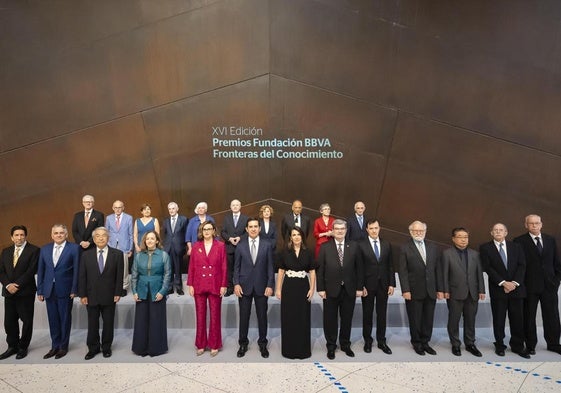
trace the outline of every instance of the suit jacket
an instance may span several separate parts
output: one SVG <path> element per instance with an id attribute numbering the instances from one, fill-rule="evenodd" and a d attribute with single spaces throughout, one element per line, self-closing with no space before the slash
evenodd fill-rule
<path id="1" fill-rule="evenodd" d="M 452 247 L 443 251 L 442 258 L 442 291 L 450 294 L 450 299 L 461 300 L 465 300 L 469 295 L 473 300 L 477 301 L 480 294 L 485 294 L 485 289 L 482 266 L 478 251 L 467 248 L 467 266 L 455 247 Z"/>
<path id="2" fill-rule="evenodd" d="M 521 245 L 525 255 L 526 265 L 525 284 L 527 293 L 541 293 L 546 289 L 550 291 L 557 292 L 561 278 L 561 264 L 555 239 L 547 234 L 541 233 L 540 236 L 543 248 L 542 256 L 540 255 L 532 236 L 528 232 L 514 239 L 514 242 Z"/>
<path id="3" fill-rule="evenodd" d="M 293 227 L 295 227 L 294 216 L 293 212 L 291 212 L 284 215 L 281 225 L 282 236 L 286 243 L 290 238 L 290 232 Z M 300 227 L 305 235 L 305 241 L 308 237 L 311 229 L 311 221 L 310 217 L 306 216 L 307 215 L 300 214 Z"/>
<path id="4" fill-rule="evenodd" d="M 171 217 L 167 217 L 164 221 L 163 230 L 164 237 L 163 246 L 165 251 L 171 255 L 173 251 L 175 254 L 182 255 L 186 252 L 185 236 L 189 220 L 184 216 L 178 214 L 175 226 L 175 231 L 172 231 L 171 222 Z"/>
<path id="5" fill-rule="evenodd" d="M 203 240 L 196 242 L 193 246 L 188 268 L 187 285 L 192 286 L 196 294 L 209 293 L 216 295 L 220 295 L 220 287 L 228 287 L 227 270 L 227 262 L 225 248 L 225 244 L 215 239 L 207 256 Z"/>
<path id="6" fill-rule="evenodd" d="M 509 241 L 505 241 L 507 252 L 507 262 L 508 270 L 504 265 L 496 246 L 493 241 L 480 245 L 480 255 L 484 271 L 488 274 L 489 280 L 489 289 L 491 298 L 498 298 L 507 299 L 508 297 L 523 298 L 526 296 L 526 291 L 524 281 L 526 265 L 524 253 L 520 245 Z M 516 289 L 508 294 L 504 292 L 503 287 L 498 285 L 503 281 L 514 281 L 520 284 Z"/>
<path id="7" fill-rule="evenodd" d="M 277 232 L 276 223 L 271 219 L 270 218 L 269 224 L 269 228 L 268 232 L 265 232 L 265 226 L 263 220 L 264 219 L 259 219 L 260 228 L 261 228 L 259 235 L 260 238 L 263 238 L 268 240 L 272 243 L 273 247 L 273 249 L 276 249 L 277 237 Z"/>
<path id="8" fill-rule="evenodd" d="M 362 291 L 364 284 L 364 267 L 361 254 L 357 242 L 345 241 L 344 245 L 343 266 L 340 263 L 335 239 L 330 239 L 328 242 L 321 245 L 317 262 L 318 263 L 317 276 L 317 292 L 324 291 L 328 297 L 338 297 L 341 290 L 341 284 L 344 283 L 344 287 L 349 296 L 355 297 L 357 291 Z"/>
<path id="9" fill-rule="evenodd" d="M 67 298 L 72 294 L 78 294 L 78 281 L 79 273 L 80 247 L 76 244 L 67 241 L 60 255 L 56 266 L 54 265 L 53 256 L 54 243 L 49 243 L 41 248 L 39 257 L 37 277 L 37 294 L 49 298 L 53 295 L 59 298 Z"/>
<path id="10" fill-rule="evenodd" d="M 108 244 L 110 247 L 117 248 L 125 253 L 134 251 L 133 234 L 133 217 L 125 212 L 121 214 L 119 229 L 117 229 L 116 220 L 116 215 L 112 214 L 107 217 L 105 221 L 105 226 L 109 232 L 109 239 Z"/>
<path id="11" fill-rule="evenodd" d="M 99 305 L 106 306 L 114 303 L 114 296 L 121 296 L 123 281 L 123 253 L 117 249 L 109 247 L 103 272 L 100 274 L 98 263 L 97 246 L 83 252 L 80 259 L 79 278 L 79 286 L 78 293 L 81 298 L 88 297 L 88 305 L 93 306 Z"/>
<path id="12" fill-rule="evenodd" d="M 35 275 L 37 271 L 37 265 L 40 251 L 38 247 L 26 241 L 24 249 L 22 250 L 15 268 L 13 266 L 13 256 L 15 249 L 14 245 L 3 249 L 0 259 L 0 280 L 3 286 L 2 293 L 3 297 L 14 297 L 35 295 L 36 289 Z M 13 295 L 6 290 L 6 286 L 11 283 L 19 284 L 19 290 Z"/>
<path id="13" fill-rule="evenodd" d="M 371 238 L 367 237 L 358 243 L 363 263 L 364 279 L 364 285 L 368 291 L 374 293 L 379 286 L 386 289 L 390 286 L 396 287 L 395 273 L 393 269 L 392 251 L 390 243 L 379 238 L 378 239 L 380 253 L 380 257 L 378 260 L 374 252 Z"/>
<path id="14" fill-rule="evenodd" d="M 399 277 L 402 293 L 411 292 L 411 300 L 421 300 L 427 298 L 436 299 L 436 291 L 441 292 L 441 253 L 437 246 L 425 240 L 426 264 L 423 260 L 421 255 L 413 239 L 412 238 L 402 246 L 399 261 Z"/>
<path id="15" fill-rule="evenodd" d="M 232 254 L 235 252 L 236 246 L 230 243 L 228 239 L 231 237 L 243 237 L 248 235 L 245 229 L 247 224 L 248 218 L 246 215 L 239 213 L 238 221 L 236 227 L 234 224 L 233 214 L 234 213 L 230 212 L 225 215 L 224 220 L 222 227 L 221 236 L 224 241 L 226 245 L 226 250 L 227 254 Z"/>
<path id="16" fill-rule="evenodd" d="M 75 213 L 72 225 L 72 231 L 75 242 L 79 245 L 81 241 L 86 241 L 90 242 L 90 248 L 95 247 L 92 237 L 92 233 L 95 228 L 99 227 L 104 225 L 104 214 L 96 210 L 92 209 L 88 223 L 87 228 L 85 225 L 84 218 L 85 210 L 82 210 L 76 213 Z"/>
<path id="17" fill-rule="evenodd" d="M 259 238 L 259 242 L 255 264 L 253 264 L 250 251 L 249 237 L 245 237 L 239 243 L 235 250 L 233 281 L 233 285 L 241 285 L 244 295 L 250 295 L 254 293 L 257 295 L 263 295 L 267 287 L 274 290 L 275 286 L 272 244 L 266 239 Z"/>
<path id="18" fill-rule="evenodd" d="M 363 222 L 362 227 L 359 223 L 355 213 L 347 219 L 347 227 L 348 227 L 346 235 L 346 240 L 358 241 L 366 239 L 368 236 L 366 229 L 366 223 L 367 225 L 368 218 L 363 215 Z"/>

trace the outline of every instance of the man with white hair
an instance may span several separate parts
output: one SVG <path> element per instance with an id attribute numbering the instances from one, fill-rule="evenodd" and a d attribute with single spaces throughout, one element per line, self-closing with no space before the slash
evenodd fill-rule
<path id="1" fill-rule="evenodd" d="M 170 293 L 173 293 L 174 287 L 178 295 L 184 295 L 182 280 L 182 271 L 187 269 L 182 269 L 182 265 L 183 257 L 186 253 L 185 240 L 185 236 L 188 223 L 188 219 L 184 216 L 178 214 L 179 208 L 178 204 L 175 202 L 169 202 L 167 208 L 168 206 L 169 217 L 164 220 L 164 226 L 163 224 L 164 234 L 163 247 L 170 257 L 173 272 L 172 277 L 172 284 L 170 287 Z"/>

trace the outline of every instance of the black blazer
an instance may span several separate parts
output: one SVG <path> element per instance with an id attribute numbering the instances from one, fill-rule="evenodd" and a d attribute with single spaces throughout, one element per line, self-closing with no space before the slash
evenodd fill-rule
<path id="1" fill-rule="evenodd" d="M 277 232 L 276 223 L 271 219 L 270 218 L 269 225 L 269 231 L 265 233 L 265 228 L 264 224 L 263 219 L 259 219 L 260 229 L 259 237 L 264 238 L 268 240 L 272 243 L 273 247 L 273 249 L 276 249 L 277 236 Z"/>
<path id="2" fill-rule="evenodd" d="M 358 241 L 366 239 L 368 236 L 366 229 L 367 221 L 368 221 L 367 217 L 363 216 L 363 222 L 362 227 L 359 223 L 355 213 L 347 219 L 347 228 L 346 238 L 347 240 Z"/>
<path id="3" fill-rule="evenodd" d="M 226 245 L 226 254 L 232 254 L 236 251 L 236 246 L 230 243 L 228 239 L 231 237 L 236 237 L 240 236 L 242 238 L 247 235 L 246 229 L 248 218 L 246 215 L 240 213 L 238 219 L 237 226 L 234 226 L 233 212 L 230 212 L 225 215 L 223 225 L 222 224 L 221 236 L 224 241 Z"/>
<path id="4" fill-rule="evenodd" d="M 437 246 L 425 240 L 426 260 L 426 266 L 413 239 L 411 239 L 403 245 L 402 244 L 398 269 L 401 288 L 402 293 L 411 292 L 411 300 L 421 300 L 427 298 L 436 299 L 436 292 L 442 292 L 441 263 L 441 253 Z"/>
<path id="5" fill-rule="evenodd" d="M 483 276 L 483 270 L 478 251 L 467 248 L 467 268 L 465 262 L 460 256 L 456 248 L 452 247 L 443 251 L 442 256 L 442 281 L 443 279 L 442 292 L 450 294 L 450 299 L 461 300 L 467 299 L 469 295 L 476 302 L 479 298 L 479 294 L 485 294 L 485 286 Z"/>
<path id="6" fill-rule="evenodd" d="M 188 219 L 184 216 L 178 214 L 175 227 L 175 231 L 172 231 L 171 224 L 171 218 L 167 217 L 164 221 L 163 229 L 164 233 L 164 237 L 163 246 L 164 250 L 171 256 L 173 250 L 175 255 L 176 254 L 182 255 L 185 254 L 186 250 L 185 236 L 188 223 Z"/>
<path id="7" fill-rule="evenodd" d="M 525 282 L 527 293 L 541 293 L 546 289 L 557 292 L 561 278 L 561 264 L 555 239 L 547 234 L 540 234 L 543 250 L 542 255 L 540 255 L 532 236 L 528 232 L 514 239 L 514 242 L 520 245 L 524 251 L 526 263 L 526 267 Z"/>
<path id="8" fill-rule="evenodd" d="M 83 252 L 80 259 L 79 280 L 79 298 L 88 297 L 88 305 L 93 306 L 99 305 L 106 306 L 114 303 L 114 296 L 121 296 L 123 281 L 123 263 L 124 257 L 122 251 L 108 246 L 108 253 L 103 272 L 100 273 L 98 265 L 97 246 Z"/>
<path id="9" fill-rule="evenodd" d="M 14 245 L 3 249 L 0 258 L 0 280 L 3 286 L 2 293 L 3 297 L 15 297 L 35 295 L 36 289 L 35 275 L 37 271 L 38 261 L 40 249 L 36 246 L 27 242 L 19 257 L 15 269 L 13 266 L 13 256 L 15 249 Z M 11 283 L 19 284 L 19 290 L 13 295 L 6 290 L 6 286 Z"/>
<path id="10" fill-rule="evenodd" d="M 390 243 L 382 239 L 378 238 L 378 245 L 380 252 L 380 258 L 377 259 L 372 246 L 372 240 L 368 237 L 358 243 L 363 263 L 364 279 L 364 285 L 369 292 L 376 291 L 379 285 L 383 288 L 396 287 L 395 273 L 392 264 L 392 251 Z"/>
<path id="11" fill-rule="evenodd" d="M 317 271 L 317 292 L 325 291 L 327 297 L 338 297 L 341 290 L 341 283 L 344 282 L 344 287 L 349 296 L 356 297 L 356 291 L 362 291 L 364 284 L 364 267 L 360 250 L 357 242 L 345 241 L 344 248 L 343 266 L 340 265 L 336 242 L 334 238 L 321 245 L 317 262 L 318 266 Z"/>
<path id="12" fill-rule="evenodd" d="M 90 248 L 95 247 L 92 237 L 92 233 L 95 228 L 100 227 L 104 225 L 104 215 L 102 212 L 92 209 L 92 211 L 88 222 L 88 226 L 86 228 L 84 221 L 84 210 L 78 211 L 74 216 L 72 226 L 72 233 L 75 241 L 79 246 L 81 241 L 86 241 L 90 242 Z M 81 246 L 80 249 L 83 250 Z"/>
<path id="13" fill-rule="evenodd" d="M 480 246 L 480 255 L 484 271 L 488 274 L 489 280 L 489 288 L 490 296 L 494 298 L 501 298 L 505 299 L 509 297 L 522 298 L 526 296 L 526 291 L 524 281 L 526 265 L 524 253 L 519 244 L 509 241 L 505 241 L 507 252 L 507 259 L 508 271 L 505 267 L 495 244 L 491 241 Z M 514 281 L 520 284 L 516 289 L 508 294 L 505 293 L 502 286 L 497 285 L 503 281 Z"/>
<path id="14" fill-rule="evenodd" d="M 290 233 L 291 229 L 295 227 L 293 211 L 284 215 L 281 225 L 281 230 L 283 238 L 285 243 L 290 239 Z M 311 229 L 311 221 L 310 217 L 306 216 L 307 215 L 300 214 L 300 227 L 305 235 L 305 241 L 308 237 Z"/>

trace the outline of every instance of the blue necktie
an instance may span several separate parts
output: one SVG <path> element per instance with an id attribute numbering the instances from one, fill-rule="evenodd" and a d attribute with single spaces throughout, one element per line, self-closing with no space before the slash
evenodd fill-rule
<path id="1" fill-rule="evenodd" d="M 503 248 L 503 243 L 500 243 L 499 253 L 505 267 L 508 271 L 507 258 L 506 254 Z"/>
<path id="2" fill-rule="evenodd" d="M 104 268 L 103 250 L 100 250 L 99 253 L 98 261 L 98 265 L 100 273 L 102 273 Z"/>
<path id="3" fill-rule="evenodd" d="M 377 259 L 379 260 L 380 256 L 380 254 L 379 249 L 377 244 L 377 240 L 373 240 L 374 246 L 374 252 L 375 254 Z"/>

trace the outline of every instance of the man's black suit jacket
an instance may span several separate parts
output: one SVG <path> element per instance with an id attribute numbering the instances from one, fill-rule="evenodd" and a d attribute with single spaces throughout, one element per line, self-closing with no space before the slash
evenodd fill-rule
<path id="1" fill-rule="evenodd" d="M 555 239 L 547 234 L 541 234 L 540 237 L 542 242 L 543 250 L 542 255 L 539 254 L 537 247 L 531 235 L 528 232 L 514 239 L 514 242 L 521 245 L 525 255 L 526 265 L 525 283 L 527 293 L 532 293 L 539 294 L 546 290 L 557 292 L 561 278 L 561 264 Z"/>
<path id="2" fill-rule="evenodd" d="M 108 251 L 103 272 L 100 274 L 98 263 L 97 246 L 83 252 L 80 259 L 79 284 L 79 298 L 88 297 L 88 306 L 105 306 L 113 304 L 115 296 L 121 296 L 123 280 L 123 253 L 119 250 L 114 248 L 108 247 Z"/>
<path id="3" fill-rule="evenodd" d="M 234 224 L 233 214 L 234 213 L 230 212 L 225 215 L 223 225 L 222 224 L 221 236 L 224 241 L 226 245 L 226 250 L 227 254 L 234 254 L 236 247 L 227 240 L 231 237 L 236 237 L 240 236 L 242 238 L 247 235 L 246 229 L 248 218 L 246 215 L 239 213 L 238 221 L 236 227 Z"/>
<path id="4" fill-rule="evenodd" d="M 354 214 L 347 219 L 347 225 L 348 229 L 346 235 L 346 240 L 358 241 L 366 239 L 368 236 L 366 229 L 368 219 L 363 215 L 363 220 L 362 227 L 358 221 L 356 214 Z"/>
<path id="5" fill-rule="evenodd" d="M 411 300 L 421 300 L 427 298 L 436 299 L 436 292 L 442 292 L 441 263 L 441 253 L 437 246 L 424 240 L 426 255 L 426 265 L 413 239 L 411 239 L 402 246 L 399 261 L 399 276 L 402 293 L 411 292 Z"/>
<path id="6" fill-rule="evenodd" d="M 3 286 L 2 293 L 3 297 L 15 297 L 35 295 L 36 289 L 35 275 L 37 271 L 38 261 L 40 249 L 36 246 L 27 242 L 19 257 L 15 269 L 13 266 L 13 256 L 15 249 L 14 245 L 3 249 L 0 259 L 0 280 Z M 6 290 L 6 286 L 11 283 L 19 284 L 19 290 L 13 295 Z"/>
<path id="7" fill-rule="evenodd" d="M 374 293 L 377 289 L 379 285 L 383 288 L 387 289 L 389 286 L 396 287 L 395 273 L 393 268 L 392 255 L 392 251 L 390 243 L 382 239 L 378 238 L 378 245 L 380 252 L 380 259 L 376 258 L 371 241 L 370 237 L 368 237 L 359 242 L 359 248 L 361 252 L 361 256 L 364 266 L 364 285 L 369 292 Z"/>
<path id="8" fill-rule="evenodd" d="M 295 227 L 294 217 L 294 213 L 291 212 L 286 214 L 283 218 L 281 225 L 281 230 L 284 242 L 286 243 L 290 238 L 290 233 L 291 229 Z M 300 226 L 305 236 L 305 241 L 308 237 L 311 229 L 311 221 L 310 217 L 306 216 L 307 215 L 300 214 Z"/>
<path id="9" fill-rule="evenodd" d="M 318 257 L 317 282 L 317 292 L 325 291 L 327 297 L 337 298 L 341 290 L 341 284 L 344 283 L 344 287 L 350 297 L 356 297 L 356 291 L 362 291 L 364 284 L 364 266 L 362 260 L 362 256 L 357 243 L 350 241 L 345 241 L 344 246 L 343 267 L 340 263 L 335 239 L 332 239 L 321 245 Z"/>
<path id="10" fill-rule="evenodd" d="M 184 216 L 178 214 L 175 226 L 175 231 L 172 231 L 171 224 L 171 218 L 169 217 L 164 220 L 163 231 L 164 229 L 164 237 L 163 246 L 165 251 L 170 255 L 174 254 L 179 255 L 185 254 L 186 250 L 185 236 L 188 223 L 188 219 Z"/>
<path id="11" fill-rule="evenodd" d="M 102 212 L 92 209 L 88 223 L 87 227 L 85 226 L 84 215 L 85 215 L 84 210 L 75 213 L 73 220 L 72 227 L 72 233 L 75 241 L 79 246 L 82 241 L 86 241 L 90 242 L 90 248 L 95 247 L 92 237 L 92 233 L 95 228 L 100 227 L 104 225 L 104 215 Z"/>
<path id="12" fill-rule="evenodd" d="M 489 280 L 489 290 L 491 298 L 506 299 L 510 297 L 517 298 L 522 298 L 526 296 L 526 290 L 524 282 L 526 264 L 523 250 L 519 244 L 509 241 L 505 241 L 507 252 L 507 262 L 508 270 L 504 265 L 496 246 L 493 241 L 480 245 L 480 256 L 484 271 L 488 274 Z M 503 281 L 516 281 L 519 285 L 515 290 L 509 293 L 505 293 L 503 287 L 498 285 Z"/>

